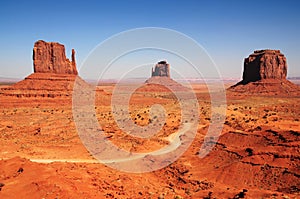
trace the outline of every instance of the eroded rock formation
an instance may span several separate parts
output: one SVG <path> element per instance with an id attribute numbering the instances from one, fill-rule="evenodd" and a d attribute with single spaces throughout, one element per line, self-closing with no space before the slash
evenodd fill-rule
<path id="1" fill-rule="evenodd" d="M 170 79 L 170 65 L 165 61 L 161 61 L 157 63 L 153 69 L 152 67 L 152 77 L 157 77 L 155 76 L 164 77 L 169 77 Z"/>
<path id="2" fill-rule="evenodd" d="M 165 91 L 165 89 L 167 86 L 170 90 L 171 89 L 174 91 L 188 91 L 189 89 L 181 84 L 173 80 L 170 76 L 170 64 L 165 61 L 159 61 L 152 69 L 152 73 L 151 78 L 147 79 L 145 83 L 147 84 L 147 91 L 148 87 L 151 91 L 155 90 L 159 92 L 160 91 Z M 165 88 L 161 88 L 164 87 L 165 87 Z"/>
<path id="3" fill-rule="evenodd" d="M 75 80 L 77 80 L 77 83 L 88 86 L 90 86 L 76 74 L 78 74 L 76 67 L 75 54 L 75 49 L 72 50 L 71 61 L 66 58 L 64 45 L 60 44 L 56 42 L 47 42 L 40 40 L 34 44 L 33 53 L 33 61 L 34 73 L 28 76 L 23 80 L 11 86 L 0 89 L 0 96 L 19 97 L 46 97 L 55 98 L 66 97 L 70 98 L 72 95 Z"/>
<path id="4" fill-rule="evenodd" d="M 244 63 L 243 79 L 235 85 L 230 87 L 228 90 L 240 93 L 253 95 L 251 94 L 283 95 L 300 95 L 300 90 L 299 86 L 294 84 L 286 79 L 287 73 L 287 61 L 284 55 L 278 50 L 268 50 L 257 50 L 247 58 L 245 58 Z"/>
<path id="5" fill-rule="evenodd" d="M 66 74 L 72 74 L 77 75 L 78 73 L 76 67 L 75 55 L 75 51 L 76 50 L 72 49 L 72 60 L 67 59 L 65 53 L 65 46 L 56 42 L 46 42 L 42 40 L 38 40 L 34 45 L 33 54 L 33 58 L 34 72 L 37 73 L 45 73 Z"/>
<path id="6" fill-rule="evenodd" d="M 243 78 L 242 83 L 245 84 L 250 83 L 248 82 L 253 82 L 264 79 L 286 79 L 287 71 L 287 64 L 285 56 L 279 51 L 281 50 L 257 50 L 247 58 L 246 57 L 244 61 L 244 65 Z"/>

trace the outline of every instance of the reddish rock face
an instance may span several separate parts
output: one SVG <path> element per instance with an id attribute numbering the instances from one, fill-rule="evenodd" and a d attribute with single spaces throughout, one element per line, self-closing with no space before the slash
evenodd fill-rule
<path id="1" fill-rule="evenodd" d="M 66 74 L 72 74 L 77 75 L 78 73 L 76 68 L 75 55 L 75 51 L 76 50 L 72 49 L 72 60 L 67 59 L 65 53 L 65 46 L 56 42 L 47 42 L 40 40 L 35 43 L 33 51 L 34 72 L 37 73 L 45 73 Z"/>
<path id="2" fill-rule="evenodd" d="M 287 64 L 285 56 L 281 53 L 280 54 L 280 50 L 257 50 L 247 58 L 245 58 L 244 64 L 244 68 L 242 84 L 246 84 L 250 82 L 254 82 L 259 80 L 268 79 L 286 79 L 287 71 Z"/>
<path id="3" fill-rule="evenodd" d="M 152 67 L 152 77 L 169 77 L 170 79 L 170 65 L 165 61 L 161 61 L 157 63 L 153 69 Z"/>
<path id="4" fill-rule="evenodd" d="M 144 88 L 149 91 L 150 89 L 151 91 L 155 90 L 158 92 L 162 92 L 162 91 L 166 92 L 166 88 L 168 90 L 165 86 L 166 86 L 173 91 L 190 91 L 189 88 L 188 88 L 177 82 L 170 77 L 170 64 L 165 61 L 159 61 L 152 69 L 152 74 L 151 78 L 148 79 L 144 82 L 148 85 Z M 164 86 L 160 86 L 160 85 L 164 85 Z"/>
<path id="5" fill-rule="evenodd" d="M 89 87 L 87 83 L 79 77 L 76 67 L 75 56 L 75 51 L 76 50 L 72 49 L 71 61 L 66 58 L 64 45 L 60 44 L 56 42 L 47 42 L 40 40 L 35 43 L 33 51 L 33 57 L 34 73 L 28 76 L 23 80 L 11 86 L 4 88 L 0 88 L 0 96 L 4 96 L 21 98 L 25 97 L 26 98 L 32 97 L 37 98 L 41 97 L 52 98 L 66 98 L 71 99 L 75 80 L 80 84 Z"/>
<path id="6" fill-rule="evenodd" d="M 300 87 L 291 82 L 286 79 L 287 73 L 287 62 L 285 56 L 278 50 L 257 50 L 247 58 L 245 58 L 243 76 L 243 80 L 232 86 L 227 90 L 242 94 L 251 95 L 255 94 L 272 96 L 276 95 L 289 96 L 300 96 Z"/>

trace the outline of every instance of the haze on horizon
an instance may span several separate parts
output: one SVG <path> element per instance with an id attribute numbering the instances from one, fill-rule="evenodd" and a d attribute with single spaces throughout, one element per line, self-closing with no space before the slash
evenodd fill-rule
<path id="1" fill-rule="evenodd" d="M 300 55 L 300 15 L 299 11 L 300 1 L 251 1 L 251 3 L 244 1 L 182 1 L 140 1 L 135 0 L 125 1 L 98 1 L 80 2 L 67 0 L 59 1 L 1 1 L 0 6 L 0 22 L 1 26 L 0 39 L 1 44 L 0 51 L 0 64 L 1 70 L 0 77 L 23 78 L 33 72 L 32 61 L 32 49 L 35 41 L 40 40 L 60 42 L 66 46 L 66 57 L 70 57 L 72 47 L 76 50 L 77 65 L 80 76 L 86 79 L 98 79 L 94 69 L 81 71 L 80 66 L 94 48 L 100 43 L 114 35 L 130 29 L 146 27 L 158 27 L 170 29 L 180 32 L 195 40 L 204 48 L 218 67 L 223 78 L 241 78 L 244 58 L 257 49 L 279 49 L 288 59 L 288 77 L 300 77 Z M 186 70 L 183 61 L 174 56 L 164 52 L 143 51 L 134 53 L 115 63 L 115 68 L 104 75 L 108 79 L 118 78 L 128 71 L 136 63 L 144 63 L 145 67 L 135 72 L 133 77 L 147 77 L 150 73 L 151 67 L 158 61 L 166 59 L 177 72 L 183 73 L 185 77 L 194 77 L 196 73 L 192 70 Z M 95 63 L 100 70 L 106 67 Z"/>

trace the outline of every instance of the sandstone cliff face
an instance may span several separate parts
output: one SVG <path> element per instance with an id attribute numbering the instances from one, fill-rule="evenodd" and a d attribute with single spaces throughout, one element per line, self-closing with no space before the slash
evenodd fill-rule
<path id="1" fill-rule="evenodd" d="M 152 67 L 152 77 L 169 77 L 170 79 L 170 65 L 165 61 L 161 61 L 157 63 L 153 69 Z"/>
<path id="2" fill-rule="evenodd" d="M 33 55 L 33 59 L 34 73 L 28 76 L 23 80 L 11 86 L 0 89 L 0 96 L 15 97 L 19 98 L 26 97 L 26 98 L 31 97 L 40 98 L 38 97 L 47 98 L 59 98 L 64 97 L 71 98 L 73 90 L 75 80 L 79 83 L 89 87 L 87 83 L 79 77 L 76 67 L 75 56 L 75 51 L 73 48 L 72 52 L 71 61 L 66 58 L 64 45 L 60 44 L 56 42 L 46 42 L 41 40 L 34 43 Z"/>
<path id="3" fill-rule="evenodd" d="M 243 79 L 241 83 L 246 84 L 250 82 L 253 82 L 264 79 L 286 79 L 287 71 L 287 64 L 285 56 L 281 53 L 280 54 L 280 50 L 257 50 L 247 58 L 245 58 L 244 65 Z"/>
<path id="4" fill-rule="evenodd" d="M 36 73 L 45 73 L 66 74 L 72 74 L 77 75 L 78 73 L 76 68 L 75 55 L 75 51 L 76 50 L 72 49 L 72 60 L 67 59 L 65 53 L 65 46 L 56 42 L 47 42 L 40 40 L 35 43 L 33 51 L 33 55 L 34 71 Z"/>
<path id="5" fill-rule="evenodd" d="M 243 80 L 239 82 L 235 85 L 230 87 L 228 90 L 233 91 L 240 94 L 247 94 L 251 95 L 255 94 L 272 96 L 277 95 L 300 95 L 300 87 L 294 84 L 286 79 L 287 73 L 287 61 L 284 55 L 278 50 L 257 50 L 247 58 L 245 58 L 244 63 Z"/>

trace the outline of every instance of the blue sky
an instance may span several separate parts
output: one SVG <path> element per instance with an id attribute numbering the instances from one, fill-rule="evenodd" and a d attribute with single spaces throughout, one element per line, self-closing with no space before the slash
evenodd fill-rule
<path id="1" fill-rule="evenodd" d="M 91 51 L 96 46 L 111 36 L 130 29 L 145 27 L 161 27 L 176 30 L 192 38 L 204 47 L 218 67 L 222 76 L 226 78 L 241 78 L 243 63 L 243 59 L 257 49 L 280 49 L 288 59 L 288 77 L 300 76 L 300 5 L 299 1 L 240 1 L 236 0 L 220 1 L 182 1 L 154 0 L 148 1 L 144 0 L 104 1 L 73 1 L 69 0 L 55 1 L 26 1 L 2 0 L 0 4 L 0 65 L 1 69 L 0 77 L 13 77 L 22 78 L 32 73 L 32 49 L 35 41 L 42 39 L 48 41 L 56 41 L 65 45 L 69 58 L 73 47 L 76 51 L 78 69 Z M 80 74 L 85 78 L 95 78 L 93 70 Z M 114 78 L 113 72 L 106 78 Z M 160 57 L 153 61 L 158 61 Z"/>

